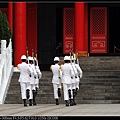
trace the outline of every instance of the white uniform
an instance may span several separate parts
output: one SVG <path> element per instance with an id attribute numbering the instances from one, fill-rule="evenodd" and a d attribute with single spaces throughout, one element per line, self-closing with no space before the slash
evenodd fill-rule
<path id="1" fill-rule="evenodd" d="M 32 90 L 36 90 L 35 87 L 35 83 L 37 76 L 37 72 L 36 72 L 34 64 L 29 64 L 29 68 L 31 69 L 32 73 L 30 78 L 30 82 Z"/>
<path id="2" fill-rule="evenodd" d="M 79 90 L 79 86 L 80 80 L 81 79 L 83 75 L 83 71 L 82 70 L 78 64 L 75 64 L 75 66 L 77 70 L 77 76 L 78 76 L 76 80 L 76 85 L 75 85 L 78 90 Z"/>
<path id="3" fill-rule="evenodd" d="M 20 72 L 20 76 L 18 81 L 20 82 L 21 90 L 22 99 L 27 99 L 26 96 L 26 90 L 29 89 L 30 91 L 30 79 L 29 75 L 31 74 L 31 70 L 29 68 L 28 64 L 24 62 L 23 61 L 20 65 L 19 63 L 17 67 Z M 29 99 L 30 99 L 30 98 L 29 97 Z"/>
<path id="4" fill-rule="evenodd" d="M 73 69 L 72 68 L 70 64 L 71 63 L 65 63 L 65 64 L 61 66 L 62 75 L 62 79 L 64 94 L 64 98 L 65 102 L 67 100 L 69 100 L 69 95 L 68 90 L 70 90 L 71 91 L 71 95 L 72 95 L 72 81 L 71 77 L 75 76 L 74 75 Z"/>
<path id="5" fill-rule="evenodd" d="M 35 87 L 39 88 L 39 80 L 40 80 L 42 76 L 42 72 L 40 70 L 39 66 L 35 66 L 35 71 L 36 69 L 37 76 L 35 80 Z"/>
<path id="6" fill-rule="evenodd" d="M 58 93 L 58 88 L 61 88 L 61 82 L 59 68 L 61 67 L 57 64 L 53 65 L 51 65 L 51 69 L 53 74 L 52 80 L 54 92 L 54 98 L 57 99 L 59 98 Z"/>
<path id="7" fill-rule="evenodd" d="M 73 61 L 72 63 L 70 63 L 72 67 L 74 73 L 72 81 L 72 89 L 76 89 L 76 85 L 75 87 L 76 82 L 77 72 L 77 70 Z"/>

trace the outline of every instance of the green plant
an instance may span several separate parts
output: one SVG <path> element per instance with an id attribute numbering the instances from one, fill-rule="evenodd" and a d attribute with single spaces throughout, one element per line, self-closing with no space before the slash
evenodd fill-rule
<path id="1" fill-rule="evenodd" d="M 0 41 L 3 40 L 3 39 L 6 40 L 7 44 L 7 47 L 9 43 L 9 39 L 12 38 L 12 35 L 10 27 L 8 21 L 7 16 L 4 12 L 4 15 L 1 10 L 0 13 Z M 2 42 L 0 42 L 0 43 L 1 43 Z"/>

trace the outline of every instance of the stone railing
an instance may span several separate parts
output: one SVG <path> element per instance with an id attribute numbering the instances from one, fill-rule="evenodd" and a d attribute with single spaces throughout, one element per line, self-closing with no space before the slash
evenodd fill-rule
<path id="1" fill-rule="evenodd" d="M 6 45 L 6 40 L 1 40 L 1 47 L 0 62 L 0 104 L 3 104 L 6 96 L 7 90 L 9 86 L 10 80 L 13 73 L 12 57 L 12 45 L 11 38 L 8 46 L 7 48 Z"/>

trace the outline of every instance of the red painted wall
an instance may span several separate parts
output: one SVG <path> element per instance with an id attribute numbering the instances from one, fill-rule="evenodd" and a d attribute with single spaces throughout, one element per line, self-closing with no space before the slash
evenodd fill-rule
<path id="1" fill-rule="evenodd" d="M 27 27 L 27 40 L 28 54 L 31 55 L 32 55 L 32 50 L 33 48 L 35 55 L 37 51 L 37 3 L 27 3 L 27 25 L 26 23 Z"/>

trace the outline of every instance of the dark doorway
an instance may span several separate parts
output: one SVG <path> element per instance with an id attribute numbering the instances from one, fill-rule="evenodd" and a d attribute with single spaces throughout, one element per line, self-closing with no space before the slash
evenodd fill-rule
<path id="1" fill-rule="evenodd" d="M 63 54 L 63 8 L 59 7 L 57 8 L 56 9 L 56 55 L 58 56 Z"/>
<path id="2" fill-rule="evenodd" d="M 108 10 L 109 14 L 108 18 L 109 22 L 108 20 L 109 25 L 107 26 L 109 26 L 108 30 L 109 28 L 109 34 L 108 32 L 109 40 L 109 46 L 108 44 L 109 48 L 109 53 L 120 53 L 120 29 L 119 31 L 120 27 L 120 7 L 109 7 L 109 12 Z"/>

